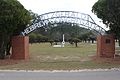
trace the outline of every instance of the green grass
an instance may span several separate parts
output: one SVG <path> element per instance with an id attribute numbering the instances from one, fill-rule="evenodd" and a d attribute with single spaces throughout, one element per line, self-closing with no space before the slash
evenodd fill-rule
<path id="1" fill-rule="evenodd" d="M 49 45 L 51 44 L 46 43 L 44 44 L 36 44 L 30 45 L 30 51 L 31 59 L 38 60 L 38 58 L 40 62 L 45 62 L 43 61 L 47 62 L 51 62 L 64 61 L 80 61 L 82 59 L 88 58 L 88 56 L 94 55 L 96 52 L 96 45 L 84 44 L 79 44 L 79 47 L 76 48 L 76 47 L 69 45 L 67 45 L 63 48 L 55 48 L 51 46 Z"/>
<path id="2" fill-rule="evenodd" d="M 85 68 L 90 69 L 101 68 L 105 68 L 120 67 L 120 64 L 110 63 L 106 62 L 108 63 L 101 63 L 91 60 L 91 56 L 96 55 L 96 44 L 84 43 L 79 43 L 78 47 L 76 49 L 76 47 L 69 44 L 66 44 L 64 48 L 54 48 L 48 43 L 41 43 L 39 44 L 33 44 L 31 45 L 30 43 L 30 59 L 27 61 L 20 61 L 14 64 L 10 65 L 8 65 L 0 66 L 0 69 L 10 69 L 17 70 L 15 69 L 19 70 L 23 69 L 28 70 L 70 70 L 83 69 L 87 69 Z"/>

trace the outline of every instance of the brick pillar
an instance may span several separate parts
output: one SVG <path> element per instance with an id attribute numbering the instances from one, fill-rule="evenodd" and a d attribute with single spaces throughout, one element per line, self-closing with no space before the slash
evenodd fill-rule
<path id="1" fill-rule="evenodd" d="M 97 56 L 102 57 L 114 57 L 115 51 L 115 43 L 114 36 L 112 35 L 99 35 L 97 38 Z"/>
<path id="2" fill-rule="evenodd" d="M 11 59 L 22 60 L 30 59 L 29 58 L 29 37 L 27 36 L 14 36 L 12 39 L 12 52 Z"/>

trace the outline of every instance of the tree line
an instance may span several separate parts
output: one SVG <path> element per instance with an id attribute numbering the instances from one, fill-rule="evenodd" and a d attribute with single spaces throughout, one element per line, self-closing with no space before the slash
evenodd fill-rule
<path id="1" fill-rule="evenodd" d="M 86 29 L 79 26 L 81 25 L 66 22 L 62 22 L 60 23 L 50 23 L 48 24 L 46 29 L 43 28 L 45 27 L 42 27 L 35 31 L 30 34 L 29 35 L 30 39 L 30 43 L 37 43 L 46 42 L 50 42 L 52 46 L 52 43 L 62 42 L 63 37 L 63 33 L 65 36 L 65 41 L 70 43 L 72 44 L 76 43 L 75 44 L 77 48 L 77 43 L 80 42 L 90 42 L 90 40 L 93 44 L 96 39 L 96 33 L 93 31 L 88 30 L 90 29 Z"/>

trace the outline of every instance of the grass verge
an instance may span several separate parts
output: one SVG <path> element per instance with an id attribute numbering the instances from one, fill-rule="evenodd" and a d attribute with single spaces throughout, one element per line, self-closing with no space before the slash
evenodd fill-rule
<path id="1" fill-rule="evenodd" d="M 26 61 L 22 60 L 21 61 L 7 60 L 1 60 L 0 63 L 0 69 L 4 69 L 19 70 L 72 70 L 87 69 L 106 68 L 111 68 L 116 67 L 116 68 L 120 67 L 120 59 L 105 59 L 99 58 L 99 59 L 95 57 L 95 58 L 92 56 L 96 55 L 96 44 L 84 43 L 79 43 L 79 45 L 76 49 L 76 47 L 69 44 L 66 44 L 64 48 L 54 48 L 48 43 L 42 43 L 38 44 L 30 44 L 30 60 Z"/>

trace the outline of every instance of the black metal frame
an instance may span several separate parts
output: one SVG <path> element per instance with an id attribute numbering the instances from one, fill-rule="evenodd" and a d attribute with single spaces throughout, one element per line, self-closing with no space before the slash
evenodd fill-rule
<path id="1" fill-rule="evenodd" d="M 38 19 L 32 20 L 32 24 L 31 25 L 27 25 L 29 26 L 22 32 L 21 33 L 22 35 L 26 35 L 35 30 L 41 27 L 47 28 L 46 26 L 49 22 L 54 23 L 64 22 L 68 22 L 77 24 L 82 25 L 79 27 L 82 27 L 92 30 L 96 31 L 98 34 L 102 35 L 106 33 L 106 30 L 100 26 L 95 23 L 95 22 L 90 15 L 78 12 L 72 11 L 54 11 L 56 12 L 51 12 L 39 15 L 37 18 Z"/>

